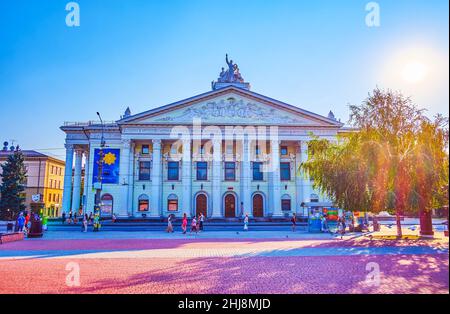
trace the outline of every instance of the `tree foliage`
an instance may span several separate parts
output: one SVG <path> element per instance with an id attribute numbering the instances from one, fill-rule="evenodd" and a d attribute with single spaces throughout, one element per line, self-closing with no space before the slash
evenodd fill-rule
<path id="1" fill-rule="evenodd" d="M 25 186 L 27 170 L 24 164 L 24 155 L 19 151 L 15 151 L 13 154 L 9 155 L 7 161 L 2 166 L 1 179 L 2 177 L 2 183 L 0 187 L 0 219 L 10 220 L 17 216 L 18 212 L 25 210 L 25 206 L 24 204 L 25 200 L 22 195 L 25 190 Z"/>
<path id="2" fill-rule="evenodd" d="M 375 89 L 371 95 L 359 106 L 350 106 L 350 123 L 357 131 L 343 135 L 333 142 L 317 138 L 310 141 L 308 161 L 301 165 L 301 169 L 314 178 L 314 187 L 329 195 L 339 207 L 349 210 L 367 210 L 376 212 L 394 208 L 398 216 L 411 211 L 427 211 L 448 204 L 448 182 L 449 178 L 448 165 L 448 119 L 438 115 L 431 120 L 424 115 L 424 110 L 417 109 L 410 99 L 396 92 Z"/>

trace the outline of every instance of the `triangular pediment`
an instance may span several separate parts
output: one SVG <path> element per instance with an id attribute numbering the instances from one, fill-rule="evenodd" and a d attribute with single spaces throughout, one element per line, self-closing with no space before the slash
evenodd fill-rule
<path id="1" fill-rule="evenodd" d="M 190 98 L 176 103 L 158 108 L 118 121 L 119 124 L 192 124 L 195 119 L 201 119 L 202 124 L 223 125 L 284 125 L 307 126 L 340 126 L 339 122 L 335 121 L 301 109 L 266 97 L 246 90 L 242 90 L 235 87 L 229 87 L 221 90 L 217 90 Z"/>

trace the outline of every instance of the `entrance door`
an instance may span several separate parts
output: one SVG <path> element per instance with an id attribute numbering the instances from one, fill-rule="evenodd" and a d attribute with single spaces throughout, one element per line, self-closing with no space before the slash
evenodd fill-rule
<path id="1" fill-rule="evenodd" d="M 202 194 L 198 194 L 196 198 L 196 215 L 199 216 L 201 212 L 206 218 L 207 214 L 207 199 L 206 195 Z"/>
<path id="2" fill-rule="evenodd" d="M 227 194 L 225 197 L 225 217 L 228 218 L 233 218 L 236 216 L 235 212 L 235 196 L 232 194 Z"/>
<path id="3" fill-rule="evenodd" d="M 253 216 L 256 217 L 263 217 L 263 198 L 261 194 L 255 194 L 253 198 Z"/>

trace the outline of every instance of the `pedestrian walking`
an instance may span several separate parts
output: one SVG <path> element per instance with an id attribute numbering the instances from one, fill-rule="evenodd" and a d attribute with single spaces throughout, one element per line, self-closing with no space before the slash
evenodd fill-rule
<path id="1" fill-rule="evenodd" d="M 62 223 L 63 225 L 66 221 L 66 214 L 64 211 L 62 214 Z"/>
<path id="2" fill-rule="evenodd" d="M 25 218 L 22 212 L 21 212 L 18 217 L 17 220 L 18 230 L 19 232 L 23 232 L 24 227 L 25 223 Z"/>
<path id="3" fill-rule="evenodd" d="M 91 211 L 88 218 L 88 223 L 91 224 L 93 223 L 93 214 Z"/>
<path id="4" fill-rule="evenodd" d="M 26 212 L 25 219 L 25 223 L 24 227 L 26 232 L 28 233 L 29 230 L 31 226 L 31 217 L 30 213 Z"/>
<path id="5" fill-rule="evenodd" d="M 246 214 L 244 220 L 244 231 L 248 231 L 248 229 L 249 219 L 248 214 Z"/>
<path id="6" fill-rule="evenodd" d="M 326 215 L 323 215 L 321 219 L 321 226 L 322 232 L 328 232 L 328 225 Z"/>
<path id="7" fill-rule="evenodd" d="M 190 233 L 192 233 L 194 231 L 196 234 L 197 232 L 197 221 L 195 215 L 192 219 L 191 225 L 191 229 Z"/>
<path id="8" fill-rule="evenodd" d="M 69 215 L 68 224 L 72 224 L 72 222 L 73 214 L 71 210 L 69 213 Z"/>
<path id="9" fill-rule="evenodd" d="M 184 213 L 182 221 L 182 225 L 181 226 L 183 235 L 184 234 L 186 234 L 187 228 L 187 226 L 188 222 L 186 213 Z"/>
<path id="10" fill-rule="evenodd" d="M 291 219 L 292 227 L 292 231 L 295 232 L 296 230 L 296 221 L 297 223 L 296 213 L 293 213 L 293 215 Z"/>
<path id="11" fill-rule="evenodd" d="M 83 228 L 83 232 L 87 232 L 88 228 L 88 222 L 89 218 L 87 214 L 85 214 L 84 217 L 82 224 Z"/>
<path id="12" fill-rule="evenodd" d="M 173 233 L 174 232 L 173 229 L 172 220 L 172 216 L 173 215 L 169 214 L 168 219 L 168 223 L 166 231 L 169 233 Z"/>
<path id="13" fill-rule="evenodd" d="M 74 224 L 77 224 L 78 220 L 77 212 L 75 212 L 74 215 L 74 221 L 73 219 Z"/>
<path id="14" fill-rule="evenodd" d="M 43 213 L 42 220 L 42 227 L 43 231 L 47 231 L 48 220 L 48 216 L 44 214 Z"/>
<path id="15" fill-rule="evenodd" d="M 345 223 L 343 217 L 340 217 L 338 220 L 338 230 L 337 230 L 340 235 L 341 235 L 341 239 L 342 239 L 344 234 L 345 234 Z"/>
<path id="16" fill-rule="evenodd" d="M 204 217 L 203 213 L 200 213 L 199 220 L 199 230 L 202 231 L 203 231 L 204 225 L 204 221 L 205 217 Z"/>

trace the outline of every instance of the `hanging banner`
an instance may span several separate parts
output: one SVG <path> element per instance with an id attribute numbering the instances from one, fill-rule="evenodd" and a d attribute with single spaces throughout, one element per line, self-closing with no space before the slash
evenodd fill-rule
<path id="1" fill-rule="evenodd" d="M 105 184 L 119 184 L 120 160 L 120 149 L 103 149 L 103 153 L 104 155 L 103 160 L 102 183 Z M 95 149 L 94 157 L 93 172 L 93 184 L 99 182 L 98 178 L 98 174 L 99 168 L 98 166 L 101 159 L 100 153 L 100 149 Z"/>

